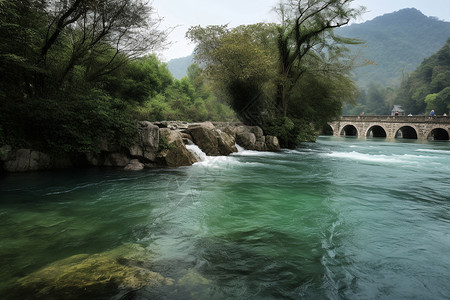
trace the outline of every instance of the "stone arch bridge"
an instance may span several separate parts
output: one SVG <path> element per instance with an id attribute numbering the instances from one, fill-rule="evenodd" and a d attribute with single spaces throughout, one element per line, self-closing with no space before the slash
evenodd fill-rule
<path id="1" fill-rule="evenodd" d="M 329 123 L 334 136 L 353 136 L 362 138 L 373 137 L 392 139 L 398 138 L 424 140 L 450 140 L 450 117 L 442 116 L 436 116 L 431 118 L 427 116 L 344 116 L 339 120 Z"/>

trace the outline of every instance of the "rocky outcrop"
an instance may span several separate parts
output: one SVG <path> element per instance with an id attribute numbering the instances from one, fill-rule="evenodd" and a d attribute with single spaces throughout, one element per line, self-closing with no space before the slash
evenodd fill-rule
<path id="1" fill-rule="evenodd" d="M 8 146 L 4 146 L 0 148 L 0 162 L 3 162 L 3 167 L 4 171 L 9 172 L 24 172 L 41 170 L 50 169 L 67 168 L 72 165 L 71 161 L 68 157 L 60 156 L 62 157 L 51 156 L 47 154 L 29 149 L 19 149 L 15 150 Z"/>
<path id="2" fill-rule="evenodd" d="M 235 136 L 235 142 L 242 147 L 248 150 L 263 151 L 280 151 L 280 146 L 277 137 L 271 136 L 264 136 L 263 130 L 257 126 L 249 126 L 237 123 L 215 123 L 216 127 L 220 128 L 224 131 Z"/>
<path id="3" fill-rule="evenodd" d="M 138 142 L 129 149 L 130 155 L 136 157 L 142 158 L 151 162 L 155 161 L 159 148 L 160 136 L 160 132 L 159 127 L 149 122 L 144 121 L 138 123 Z"/>
<path id="4" fill-rule="evenodd" d="M 100 140 L 97 146 L 97 151 L 85 154 L 86 165 L 102 167 L 118 167 L 135 171 L 153 167 L 170 167 L 189 166 L 198 161 L 195 157 L 186 147 L 184 141 L 193 141 L 207 156 L 225 156 L 237 151 L 236 143 L 248 150 L 265 151 L 276 151 L 280 150 L 278 139 L 272 136 L 264 136 L 262 128 L 255 126 L 247 126 L 240 123 L 215 123 L 207 122 L 190 124 L 185 122 L 171 122 L 167 121 L 153 123 L 144 121 L 137 124 L 137 134 L 136 143 L 127 149 L 122 149 L 114 141 Z M 28 149 L 13 149 L 9 146 L 2 146 L 0 150 L 0 168 L 8 172 L 23 172 L 28 171 L 71 167 L 71 161 L 69 157 L 52 156 L 41 152 Z"/>
<path id="5" fill-rule="evenodd" d="M 192 165 L 193 163 L 197 162 L 193 154 L 188 151 L 182 139 L 181 132 L 167 128 L 160 128 L 161 144 L 161 149 L 157 157 L 159 162 L 169 167 L 188 166 Z"/>
<path id="6" fill-rule="evenodd" d="M 228 155 L 234 152 L 237 152 L 237 148 L 235 146 L 235 136 L 216 128 L 211 122 L 205 122 L 201 123 L 190 124 L 186 130 L 192 138 L 194 143 L 205 153 L 209 156 L 217 156 Z"/>

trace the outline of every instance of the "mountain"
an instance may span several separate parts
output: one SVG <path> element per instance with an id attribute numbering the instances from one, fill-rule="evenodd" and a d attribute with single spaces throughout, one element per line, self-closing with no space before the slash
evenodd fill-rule
<path id="1" fill-rule="evenodd" d="M 179 58 L 173 59 L 168 62 L 168 66 L 169 70 L 176 79 L 181 79 L 181 78 L 186 76 L 188 67 L 193 63 L 193 59 L 194 55 L 193 54 L 189 55 L 190 56 Z"/>
<path id="2" fill-rule="evenodd" d="M 361 61 L 370 61 L 374 63 L 355 70 L 355 79 L 359 87 L 366 88 L 372 81 L 385 86 L 398 86 L 401 82 L 403 77 L 416 69 L 423 60 L 437 52 L 446 42 L 450 35 L 450 22 L 441 21 L 434 17 L 427 17 L 417 9 L 409 8 L 381 16 L 361 24 L 354 24 L 334 30 L 337 35 L 364 40 L 366 44 L 351 47 L 354 53 L 358 53 Z"/>
<path id="3" fill-rule="evenodd" d="M 365 45 L 351 46 L 352 51 L 359 56 L 360 61 L 370 61 L 374 63 L 356 69 L 354 78 L 360 88 L 367 88 L 370 83 L 377 83 L 383 86 L 398 86 L 406 75 L 415 70 L 423 60 L 437 52 L 446 42 L 450 35 L 450 22 L 441 21 L 434 17 L 428 17 L 415 8 L 407 8 L 398 11 L 380 16 L 361 24 L 355 24 L 335 29 L 335 33 L 340 36 L 360 39 L 365 41 Z M 170 60 L 168 64 L 169 69 L 175 78 L 179 79 L 186 76 L 186 70 L 193 62 L 193 55 Z"/>

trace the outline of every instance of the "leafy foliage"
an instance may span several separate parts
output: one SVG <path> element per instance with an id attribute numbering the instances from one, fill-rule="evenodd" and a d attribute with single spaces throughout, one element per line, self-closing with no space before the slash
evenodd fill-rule
<path id="1" fill-rule="evenodd" d="M 449 113 L 450 109 L 450 51 L 450 38 L 445 45 L 435 54 L 424 60 L 415 72 L 411 73 L 409 77 L 403 82 L 396 100 L 403 105 L 406 110 L 410 111 L 414 114 L 423 114 L 427 111 L 434 109 L 437 114 Z"/>
<path id="2" fill-rule="evenodd" d="M 29 147 L 47 152 L 76 154 L 97 150 L 100 142 L 106 139 L 115 142 L 120 147 L 128 147 L 134 140 L 136 120 L 184 119 L 189 121 L 234 119 L 232 111 L 213 97 L 201 73 L 193 69 L 191 77 L 175 81 L 166 66 L 153 55 L 142 55 L 162 46 L 165 42 L 168 33 L 158 28 L 160 19 L 154 15 L 153 7 L 143 0 L 76 0 L 60 1 L 26 0 L 0 0 L 0 71 L 2 79 L 0 83 L 0 143 L 18 147 Z"/>
<path id="3" fill-rule="evenodd" d="M 295 147 L 300 140 L 310 140 L 316 130 L 329 120 L 333 119 L 340 115 L 342 103 L 346 101 L 354 101 L 356 90 L 349 73 L 353 64 L 353 59 L 347 56 L 348 52 L 345 45 L 360 42 L 355 40 L 338 37 L 333 34 L 333 29 L 348 23 L 360 11 L 350 8 L 351 0 L 302 1 L 282 1 L 278 10 L 281 17 L 281 24 L 256 24 L 236 27 L 231 29 L 226 25 L 220 26 L 194 27 L 189 30 L 187 36 L 198 44 L 195 53 L 196 59 L 201 62 L 219 97 L 226 100 L 244 123 L 262 126 L 266 133 L 278 135 L 282 146 Z"/>
<path id="4" fill-rule="evenodd" d="M 270 88 L 269 80 L 275 76 L 276 64 L 276 57 L 273 50 L 273 39 L 275 32 L 275 24 L 259 24 L 240 26 L 231 29 L 226 25 L 221 26 L 193 27 L 188 31 L 187 36 L 194 41 L 199 43 L 195 51 L 195 57 L 205 65 L 205 73 L 211 81 L 219 99 L 224 99 L 234 110 L 242 121 L 250 125 L 261 125 L 259 116 L 265 108 L 262 96 L 266 94 Z"/>

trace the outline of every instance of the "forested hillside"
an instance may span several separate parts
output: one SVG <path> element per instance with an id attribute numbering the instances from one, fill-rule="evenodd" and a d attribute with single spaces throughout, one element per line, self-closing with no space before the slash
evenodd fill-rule
<path id="1" fill-rule="evenodd" d="M 412 7 L 381 16 L 361 24 L 356 24 L 336 29 L 336 34 L 347 37 L 357 38 L 366 41 L 363 46 L 353 47 L 354 53 L 358 54 L 361 62 L 371 62 L 366 66 L 356 69 L 354 77 L 359 87 L 366 88 L 372 83 L 384 86 L 399 86 L 403 77 L 415 70 L 422 61 L 438 51 L 450 36 L 450 22 L 441 21 L 433 17 L 428 17 Z"/>
<path id="2" fill-rule="evenodd" d="M 415 114 L 419 114 L 433 110 L 439 115 L 445 114 L 449 114 L 450 110 L 450 37 L 444 46 L 437 53 L 426 59 L 422 63 L 403 83 L 401 87 L 397 98 L 397 102 L 403 105 L 406 110 Z"/>
<path id="3" fill-rule="evenodd" d="M 365 43 L 351 48 L 357 56 L 360 64 L 365 66 L 355 69 L 354 77 L 359 87 L 367 89 L 370 84 L 384 86 L 399 86 L 404 76 L 411 72 L 425 59 L 440 49 L 450 35 L 450 22 L 441 21 L 433 17 L 428 17 L 412 7 L 381 16 L 361 24 L 354 24 L 336 29 L 335 33 L 342 36 L 361 39 Z M 189 56 L 175 59 L 168 62 L 169 68 L 175 78 L 180 78 L 186 75 L 187 68 L 193 61 L 193 56 Z"/>

